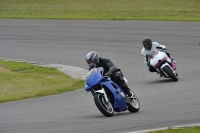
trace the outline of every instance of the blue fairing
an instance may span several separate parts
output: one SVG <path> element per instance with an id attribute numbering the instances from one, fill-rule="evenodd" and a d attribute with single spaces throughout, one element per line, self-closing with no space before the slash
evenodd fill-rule
<path id="1" fill-rule="evenodd" d="M 86 79 L 86 83 L 85 88 L 86 91 L 91 91 L 95 85 L 100 84 L 104 86 L 108 89 L 110 90 L 114 97 L 114 100 L 113 107 L 116 112 L 121 112 L 119 111 L 127 110 L 126 100 L 126 96 L 124 97 L 123 97 L 119 94 L 121 93 L 125 95 L 124 91 L 119 87 L 121 86 L 119 86 L 108 77 L 106 77 L 102 76 L 101 72 L 101 68 L 100 70 L 98 69 L 94 69 L 96 70 L 91 70 L 88 75 Z"/>
<path id="2" fill-rule="evenodd" d="M 86 83 L 85 90 L 88 91 L 93 87 L 99 83 L 103 78 L 103 77 L 100 72 L 99 70 L 98 72 L 97 72 L 93 74 L 88 77 L 87 76 Z"/>
<path id="3" fill-rule="evenodd" d="M 107 80 L 109 81 L 99 82 L 102 84 L 111 91 L 114 96 L 114 101 L 113 106 L 115 111 L 118 112 L 122 111 L 127 110 L 126 100 L 126 96 L 124 97 L 123 98 L 120 94 L 121 92 L 125 94 L 123 90 L 121 89 L 119 85 L 118 85 L 114 82 L 111 80 Z"/>

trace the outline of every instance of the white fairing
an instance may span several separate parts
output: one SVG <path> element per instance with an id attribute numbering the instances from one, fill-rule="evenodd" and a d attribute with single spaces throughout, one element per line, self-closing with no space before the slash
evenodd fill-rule
<path id="1" fill-rule="evenodd" d="M 150 62 L 151 66 L 155 67 L 159 60 L 161 60 L 165 58 L 166 57 L 169 59 L 169 63 L 171 61 L 170 58 L 168 58 L 168 57 L 164 52 L 158 51 L 157 50 L 158 54 L 156 54 L 151 60 L 150 58 Z"/>
<path id="2" fill-rule="evenodd" d="M 157 55 L 155 55 L 151 60 L 150 58 L 150 63 L 152 67 L 153 65 L 154 69 L 157 64 L 158 64 L 159 60 L 161 60 L 165 58 L 167 58 L 167 61 L 170 62 L 171 62 L 171 60 L 164 52 L 158 51 Z M 171 68 L 172 71 L 174 71 L 172 67 L 167 63 L 163 63 L 165 64 L 162 64 L 161 68 L 160 66 L 161 70 L 164 66 L 168 65 L 166 66 L 170 66 L 168 67 Z M 159 72 L 161 71 L 159 69 L 155 69 Z"/>

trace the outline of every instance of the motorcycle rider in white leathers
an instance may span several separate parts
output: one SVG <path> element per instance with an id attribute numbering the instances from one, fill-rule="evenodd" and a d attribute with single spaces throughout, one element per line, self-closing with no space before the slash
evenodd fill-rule
<path id="1" fill-rule="evenodd" d="M 153 58 L 157 53 L 157 49 L 162 49 L 162 51 L 166 53 L 169 58 L 170 58 L 170 54 L 167 52 L 165 51 L 167 50 L 165 45 L 162 45 L 157 42 L 152 42 L 152 40 L 150 38 L 146 37 L 143 41 L 143 47 L 141 51 L 141 55 L 144 56 L 145 59 L 144 60 L 148 67 L 150 72 L 157 72 L 154 67 L 153 68 L 150 64 L 150 58 Z M 173 62 L 175 63 L 174 59 Z"/>

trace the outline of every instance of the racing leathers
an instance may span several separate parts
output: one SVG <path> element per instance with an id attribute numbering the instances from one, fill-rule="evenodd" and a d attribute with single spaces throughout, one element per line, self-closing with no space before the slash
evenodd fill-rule
<path id="1" fill-rule="evenodd" d="M 115 66 L 109 59 L 103 58 L 99 58 L 98 60 L 98 64 L 97 62 L 94 66 L 89 67 L 89 71 L 90 70 L 95 67 L 102 67 L 104 68 L 104 72 L 103 74 L 104 76 L 108 76 L 121 87 L 128 96 L 129 97 L 133 97 L 133 95 L 130 90 L 128 86 L 123 77 L 123 74 L 120 69 Z"/>
<path id="2" fill-rule="evenodd" d="M 141 55 L 145 57 L 144 58 L 145 63 L 147 63 L 148 68 L 150 72 L 157 72 L 154 67 L 153 68 L 150 64 L 150 58 L 153 58 L 157 53 L 157 49 L 162 49 L 162 51 L 166 53 L 169 58 L 170 58 L 170 54 L 165 50 L 167 50 L 165 45 L 161 45 L 157 42 L 152 42 L 152 45 L 151 50 L 147 50 L 143 47 L 141 51 Z"/>

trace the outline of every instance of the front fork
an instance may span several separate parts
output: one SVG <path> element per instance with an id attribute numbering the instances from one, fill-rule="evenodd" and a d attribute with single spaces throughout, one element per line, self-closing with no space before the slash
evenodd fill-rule
<path id="1" fill-rule="evenodd" d="M 163 69 L 163 67 L 167 65 L 172 71 L 176 76 L 176 72 L 175 68 L 172 67 L 174 66 L 171 66 L 167 63 L 163 65 L 162 64 L 161 69 Z M 162 71 L 163 73 L 168 76 L 163 70 Z"/>
<path id="2" fill-rule="evenodd" d="M 107 104 L 109 101 L 109 100 L 104 88 L 103 87 L 102 85 L 101 88 L 102 89 L 96 90 L 91 91 L 94 96 L 95 93 L 99 93 L 103 94 L 104 97 Z"/>

